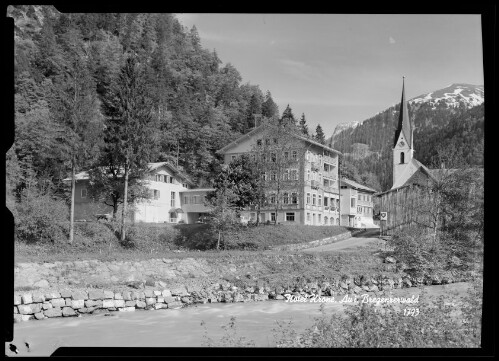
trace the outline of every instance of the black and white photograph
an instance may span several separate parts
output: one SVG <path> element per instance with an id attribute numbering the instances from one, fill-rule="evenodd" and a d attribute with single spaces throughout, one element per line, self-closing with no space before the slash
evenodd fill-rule
<path id="1" fill-rule="evenodd" d="M 13 337 L 5 342 L 5 354 L 10 357 L 64 355 L 114 355 L 149 355 L 150 349 L 167 356 L 169 348 L 198 348 L 200 355 L 214 355 L 215 350 L 230 349 L 245 355 L 252 349 L 298 355 L 298 349 L 471 349 L 484 348 L 482 309 L 484 301 L 484 141 L 485 95 L 483 17 L 479 14 L 189 13 L 143 12 L 71 12 L 53 5 L 9 5 L 5 16 L 13 19 L 13 140 L 5 155 L 6 206 L 13 220 Z"/>

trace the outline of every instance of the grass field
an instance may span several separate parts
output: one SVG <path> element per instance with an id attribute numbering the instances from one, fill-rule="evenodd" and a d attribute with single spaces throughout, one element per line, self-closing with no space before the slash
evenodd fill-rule
<path id="1" fill-rule="evenodd" d="M 238 255 L 251 254 L 279 245 L 306 242 L 333 236 L 343 233 L 347 231 L 346 227 L 326 226 L 300 226 L 270 225 L 255 227 L 241 227 L 227 234 L 222 244 L 223 248 L 222 252 L 214 250 L 217 238 L 211 231 L 208 224 L 181 225 L 155 224 L 138 224 L 129 228 L 127 235 L 127 242 L 121 243 L 113 230 L 113 225 L 99 222 L 76 223 L 74 240 L 72 244 L 66 242 L 48 243 L 35 242 L 29 243 L 15 242 L 15 262 L 41 262 L 68 261 L 92 259 L 105 260 L 135 260 L 155 258 L 218 257 L 222 253 Z"/>

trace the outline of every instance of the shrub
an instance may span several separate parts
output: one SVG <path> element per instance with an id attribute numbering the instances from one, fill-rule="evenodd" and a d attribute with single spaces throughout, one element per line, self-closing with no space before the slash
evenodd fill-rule
<path id="1" fill-rule="evenodd" d="M 479 347 L 481 340 L 480 328 L 482 311 L 480 302 L 481 298 L 477 298 L 472 290 L 463 301 L 460 316 L 452 315 L 457 310 L 451 303 L 456 300 L 450 296 L 443 296 L 436 298 L 429 298 L 426 304 L 418 304 L 419 312 L 418 316 L 404 316 L 401 310 L 387 305 L 376 307 L 370 304 L 347 306 L 346 315 L 335 314 L 327 316 L 321 304 L 321 315 L 315 319 L 314 325 L 299 335 L 290 324 L 279 323 L 274 332 L 278 347 L 309 347 L 332 348 L 346 347 L 361 348 L 408 348 Z"/>
<path id="2" fill-rule="evenodd" d="M 28 190 L 23 190 L 20 202 L 17 203 L 15 208 L 15 233 L 17 240 L 28 243 L 47 242 L 55 243 L 58 242 L 63 242 L 68 239 L 69 216 L 68 207 L 64 201 L 49 194 L 35 194 Z"/>
<path id="3" fill-rule="evenodd" d="M 175 240 L 180 233 L 172 227 L 167 225 L 155 226 L 144 224 L 135 224 L 128 227 L 125 236 L 125 242 L 123 246 L 151 252 L 163 250 L 169 250 L 175 247 Z"/>
<path id="4" fill-rule="evenodd" d="M 104 244 L 118 240 L 117 239 L 116 235 L 113 231 L 112 228 L 104 223 L 100 222 L 76 222 L 74 230 L 75 232 L 75 243 L 83 243 L 89 246 L 95 246 Z"/>

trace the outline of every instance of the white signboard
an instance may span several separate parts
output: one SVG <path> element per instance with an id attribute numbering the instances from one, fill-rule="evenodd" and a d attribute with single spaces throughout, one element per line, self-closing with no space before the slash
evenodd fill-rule
<path id="1" fill-rule="evenodd" d="M 387 221 L 387 212 L 380 212 L 380 220 L 383 221 Z"/>

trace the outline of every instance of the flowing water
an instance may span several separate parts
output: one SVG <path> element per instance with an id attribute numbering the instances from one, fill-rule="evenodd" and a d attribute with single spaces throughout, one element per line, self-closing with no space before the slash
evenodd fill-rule
<path id="1" fill-rule="evenodd" d="M 275 342 L 272 330 L 277 326 L 276 321 L 293 321 L 294 329 L 300 332 L 313 325 L 313 318 L 319 315 L 320 303 L 304 302 L 262 301 L 264 302 L 201 304 L 182 309 L 126 312 L 113 312 L 111 316 L 98 315 L 74 318 L 56 318 L 18 323 L 14 324 L 14 339 L 12 343 L 18 347 L 20 356 L 47 356 L 60 346 L 75 347 L 197 347 L 204 346 L 205 334 L 215 341 L 219 341 L 225 331 L 221 327 L 230 321 L 231 316 L 235 316 L 239 335 L 254 341 L 257 347 L 275 347 Z M 449 294 L 452 290 L 463 294 L 469 286 L 465 282 L 450 285 L 425 287 L 431 295 Z M 337 302 L 324 303 L 326 313 L 342 312 L 344 304 Z M 394 296 L 408 297 L 421 292 L 418 288 L 394 290 Z M 29 342 L 30 347 L 29 352 L 23 344 Z M 205 326 L 200 325 L 204 321 Z"/>

